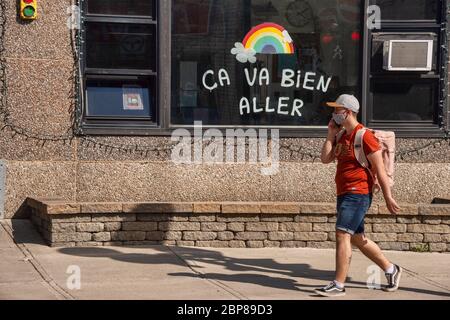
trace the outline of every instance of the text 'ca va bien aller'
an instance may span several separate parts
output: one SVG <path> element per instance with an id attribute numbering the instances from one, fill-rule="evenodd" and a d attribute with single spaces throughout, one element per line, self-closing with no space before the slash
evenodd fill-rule
<path id="1" fill-rule="evenodd" d="M 277 103 L 273 104 L 270 97 L 266 97 L 264 105 L 260 103 L 256 97 L 250 99 L 246 97 L 241 97 L 239 105 L 240 115 L 255 113 L 255 114 L 264 112 L 295 117 L 302 117 L 301 109 L 304 107 L 304 100 L 296 98 L 291 101 L 291 97 L 279 97 Z M 332 79 L 332 77 L 317 76 L 316 72 L 305 72 L 303 78 L 300 70 L 296 71 L 291 69 L 283 69 L 280 84 L 282 88 L 302 88 L 306 90 L 327 92 Z M 216 74 L 213 70 L 209 70 L 204 73 L 202 78 L 203 86 L 211 92 L 220 87 L 230 86 L 231 82 L 229 74 L 226 70 L 222 68 Z M 271 82 L 269 70 L 266 67 L 259 70 L 255 67 L 251 72 L 247 67 L 244 70 L 246 80 L 249 87 L 262 86 L 269 86 Z"/>

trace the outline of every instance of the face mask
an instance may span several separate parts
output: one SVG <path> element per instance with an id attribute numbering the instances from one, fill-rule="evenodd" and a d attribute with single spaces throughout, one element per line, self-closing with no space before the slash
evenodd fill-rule
<path id="1" fill-rule="evenodd" d="M 333 119 L 336 123 L 337 124 L 340 126 L 344 123 L 347 118 L 347 112 L 340 114 L 333 113 Z"/>

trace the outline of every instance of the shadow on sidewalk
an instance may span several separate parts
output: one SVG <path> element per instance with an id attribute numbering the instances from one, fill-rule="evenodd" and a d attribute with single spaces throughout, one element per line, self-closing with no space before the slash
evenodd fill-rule
<path id="1" fill-rule="evenodd" d="M 180 264 L 187 265 L 196 273 L 183 272 L 179 273 L 169 273 L 168 276 L 188 277 L 197 277 L 224 282 L 233 282 L 246 283 L 278 289 L 299 291 L 315 295 L 312 288 L 321 287 L 334 279 L 335 271 L 315 269 L 308 264 L 288 263 L 279 263 L 273 259 L 237 258 L 225 256 L 220 252 L 203 248 L 187 247 L 177 247 L 176 253 L 180 258 Z M 124 253 L 111 248 L 99 247 L 85 248 L 81 247 L 63 248 L 57 250 L 63 254 L 96 258 L 107 258 L 128 263 L 161 264 L 173 263 L 173 251 L 164 246 L 148 246 L 154 250 L 160 250 L 158 254 L 130 253 Z M 429 290 L 416 288 L 401 287 L 398 291 L 403 291 L 445 297 L 450 297 L 450 292 Z M 196 263 L 204 263 L 223 267 L 234 274 L 218 273 L 201 273 L 202 267 Z M 347 288 L 367 288 L 367 283 L 352 280 L 349 276 Z M 316 285 L 303 284 L 295 279 L 318 280 Z M 289 277 L 289 278 L 273 276 L 277 274 Z M 248 273 L 253 271 L 259 273 Z M 183 262 L 187 260 L 189 263 Z"/>
<path id="2" fill-rule="evenodd" d="M 29 220 L 23 219 L 11 219 L 10 222 L 11 222 L 10 226 L 13 237 L 14 242 L 19 245 L 22 244 L 33 244 L 42 245 L 46 246 L 47 244 L 43 238 L 38 232 L 33 224 Z"/>
<path id="3" fill-rule="evenodd" d="M 121 247 L 71 247 L 58 249 L 59 253 L 73 256 L 97 258 L 106 258 L 127 263 L 148 264 L 175 264 L 181 266 L 189 266 L 194 272 L 169 273 L 168 276 L 181 277 L 197 277 L 224 282 L 232 282 L 245 283 L 272 288 L 304 292 L 314 295 L 312 288 L 319 287 L 334 279 L 334 270 L 327 270 L 313 269 L 310 264 L 300 263 L 279 263 L 273 259 L 261 258 L 238 258 L 226 256 L 219 252 L 212 249 L 189 247 L 179 247 L 175 250 L 165 246 L 144 246 L 138 247 L 125 246 Z M 28 220 L 11 220 L 11 226 L 14 239 L 17 244 L 30 244 L 46 246 L 45 242 Z M 399 291 L 411 292 L 449 298 L 450 291 L 444 289 L 437 291 L 415 288 L 401 287 Z M 220 273 L 205 273 L 201 272 L 202 267 L 197 263 L 203 263 L 222 267 L 234 274 Z M 122 253 L 119 248 L 147 248 L 152 249 L 152 253 Z M 367 283 L 355 281 L 349 276 L 347 288 L 367 288 Z M 317 280 L 317 284 L 313 285 L 302 284 L 298 280 L 302 279 Z M 276 277 L 277 273 L 286 277 Z M 178 259 L 173 259 L 175 254 Z"/>

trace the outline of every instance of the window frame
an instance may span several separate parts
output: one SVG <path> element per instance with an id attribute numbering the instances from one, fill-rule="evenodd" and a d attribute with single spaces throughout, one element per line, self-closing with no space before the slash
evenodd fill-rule
<path id="1" fill-rule="evenodd" d="M 87 0 L 80 0 L 81 20 L 81 31 L 80 29 L 81 43 L 80 54 L 81 88 L 82 112 L 81 131 L 86 134 L 99 135 L 127 135 L 136 130 L 146 130 L 158 128 L 158 124 L 160 115 L 159 104 L 159 81 L 160 73 L 159 56 L 160 56 L 159 47 L 158 1 L 155 1 L 155 8 L 152 16 L 134 16 L 130 15 L 126 16 L 106 14 L 87 14 Z M 156 31 L 155 38 L 155 70 L 94 68 L 88 68 L 86 61 L 86 30 L 85 23 L 116 23 L 148 25 L 155 26 Z M 123 80 L 131 80 L 138 79 L 141 77 L 147 77 L 151 82 L 153 78 L 155 82 L 154 112 L 151 117 L 151 119 L 143 117 L 109 116 L 87 116 L 87 88 L 86 84 L 89 79 Z"/>
<path id="2" fill-rule="evenodd" d="M 134 121 L 130 124 L 120 120 L 117 122 L 85 123 L 85 105 L 82 106 L 83 113 L 81 125 L 83 134 L 117 136 L 170 136 L 174 130 L 182 128 L 194 133 L 194 125 L 172 125 L 171 120 L 171 40 L 172 0 L 160 0 L 156 2 L 155 15 L 156 19 L 157 71 L 156 108 L 157 122 L 151 126 L 147 124 Z M 398 122 L 393 125 L 383 122 L 370 121 L 371 108 L 369 87 L 370 83 L 370 58 L 371 50 L 370 41 L 372 32 L 366 27 L 367 15 L 367 10 L 370 0 L 364 0 L 361 9 L 361 21 L 362 43 L 360 47 L 360 66 L 361 74 L 359 86 L 359 94 L 361 98 L 361 104 L 368 107 L 363 108 L 359 115 L 359 121 L 363 124 L 375 129 L 395 130 L 398 137 L 443 137 L 444 134 L 438 124 L 434 125 L 419 125 L 412 123 L 402 123 Z M 327 136 L 327 126 L 298 127 L 280 126 L 227 125 L 223 126 L 206 126 L 202 129 L 216 128 L 225 133 L 225 129 L 279 129 L 280 137 L 291 138 L 321 138 Z M 399 21 L 394 20 L 383 22 L 386 27 L 410 26 L 419 24 L 424 26 L 443 27 L 445 19 L 441 19 L 443 22 L 433 23 L 429 20 Z M 131 18 L 121 18 L 117 16 L 99 15 L 90 15 L 87 20 L 82 10 L 82 23 L 96 19 L 105 20 L 112 19 L 116 22 L 126 22 Z M 82 54 L 81 59 L 82 83 L 82 94 L 85 95 L 84 76 L 85 58 Z M 439 68 L 446 60 L 441 51 L 437 60 Z M 141 17 L 133 17 L 132 20 L 149 20 Z M 81 54 L 85 52 L 85 42 L 82 43 Z M 81 28 L 82 39 L 84 39 L 85 28 Z M 440 0 L 443 5 L 447 5 L 447 0 Z M 442 83 L 439 83 L 438 93 L 442 88 Z M 437 36 L 440 38 L 445 29 Z M 80 0 L 82 4 L 87 0 Z M 448 97 L 445 105 L 447 109 Z M 447 115 L 444 109 L 444 117 Z"/>
<path id="3" fill-rule="evenodd" d="M 445 99 L 445 106 L 448 106 L 448 96 L 441 97 L 443 86 L 449 85 L 441 79 L 445 77 L 443 67 L 447 62 L 448 57 L 442 48 L 445 43 L 443 33 L 447 32 L 446 23 L 446 17 L 442 17 L 442 10 L 438 11 L 439 17 L 433 20 L 388 20 L 382 21 L 382 29 L 373 31 L 368 29 L 365 35 L 364 40 L 367 51 L 365 55 L 366 61 L 365 73 L 364 104 L 368 107 L 363 110 L 364 114 L 365 124 L 374 129 L 395 131 L 398 137 L 413 138 L 427 138 L 434 137 L 438 138 L 444 136 L 438 120 L 440 116 L 445 117 L 446 110 L 443 115 L 440 114 L 439 105 L 441 99 Z M 372 34 L 377 32 L 396 33 L 406 32 L 417 33 L 431 32 L 437 34 L 437 45 L 436 70 L 428 73 L 423 73 L 419 76 L 403 72 L 395 72 L 391 74 L 382 75 L 376 74 L 372 77 L 371 70 Z M 424 82 L 437 82 L 436 100 L 432 124 L 429 120 L 419 121 L 396 121 L 388 120 L 382 121 L 373 119 L 373 94 L 370 90 L 371 80 L 375 79 L 379 80 L 384 78 L 385 79 L 393 78 L 398 79 L 415 79 L 417 83 Z M 443 6 L 447 6 L 447 0 L 439 0 L 438 7 Z M 366 0 L 367 5 L 372 1 Z"/>

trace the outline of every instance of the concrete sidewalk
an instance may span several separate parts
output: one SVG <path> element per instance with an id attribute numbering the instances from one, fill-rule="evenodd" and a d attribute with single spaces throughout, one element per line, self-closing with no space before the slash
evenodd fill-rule
<path id="1" fill-rule="evenodd" d="M 313 291 L 315 287 L 327 284 L 334 277 L 334 250 L 276 248 L 254 249 L 168 247 L 164 246 L 132 247 L 50 248 L 43 244 L 42 239 L 27 220 L 1 221 L 0 233 L 0 299 L 161 299 L 165 300 L 218 299 L 259 299 L 263 300 L 282 299 L 294 300 L 305 299 L 324 299 L 314 295 Z M 343 299 L 450 299 L 450 254 L 395 252 L 385 252 L 388 257 L 405 268 L 400 290 L 394 293 L 386 293 L 380 290 L 368 290 L 366 283 L 375 268 L 371 269 L 372 263 L 355 250 L 347 286 L 347 295 Z M 68 290 L 67 283 L 70 274 L 66 272 L 70 266 L 79 267 L 81 272 L 81 290 Z M 380 274 L 383 285 L 385 276 Z"/>

